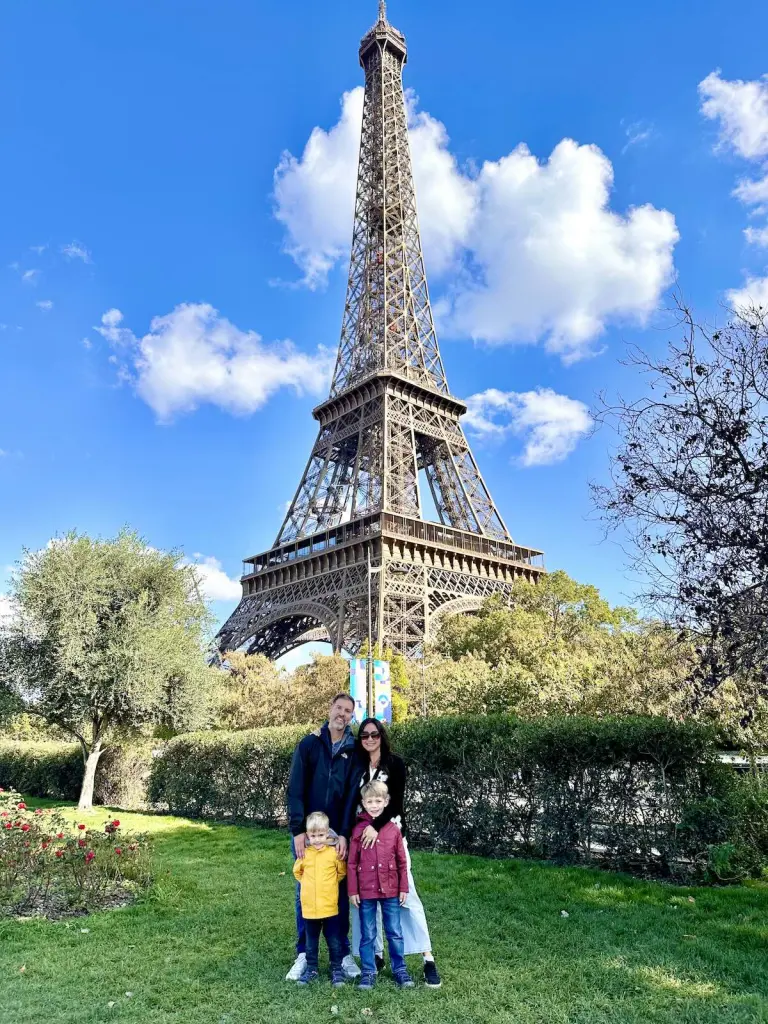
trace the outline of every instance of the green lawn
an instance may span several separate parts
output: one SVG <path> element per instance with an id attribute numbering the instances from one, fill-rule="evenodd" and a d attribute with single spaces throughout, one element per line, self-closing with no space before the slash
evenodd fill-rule
<path id="1" fill-rule="evenodd" d="M 718 890 L 675 889 L 590 870 L 554 868 L 530 862 L 415 854 L 414 872 L 426 907 L 444 983 L 441 990 L 396 991 L 390 980 L 382 980 L 373 994 L 358 993 L 352 985 L 337 991 L 325 980 L 308 992 L 282 980 L 292 960 L 292 878 L 286 837 L 280 833 L 118 812 L 125 826 L 153 832 L 158 880 L 142 904 L 66 922 L 0 922 L 0 1022 L 68 1024 L 109 1021 L 173 1024 L 285 1024 L 308 1020 L 433 1024 L 491 1021 L 501 1024 L 649 1024 L 724 1024 L 768 1022 L 768 885 Z M 100 809 L 88 818 L 98 826 L 107 814 Z"/>

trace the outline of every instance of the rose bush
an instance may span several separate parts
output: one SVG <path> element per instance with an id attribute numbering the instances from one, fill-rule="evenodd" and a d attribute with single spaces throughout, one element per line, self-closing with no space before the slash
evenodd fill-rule
<path id="1" fill-rule="evenodd" d="M 0 915 L 40 914 L 58 916 L 69 913 L 80 913 L 124 902 L 151 882 L 151 851 L 145 834 L 122 832 L 119 819 L 109 819 L 101 829 L 93 829 L 80 822 L 75 829 L 57 809 L 29 809 L 16 791 L 0 791 Z"/>

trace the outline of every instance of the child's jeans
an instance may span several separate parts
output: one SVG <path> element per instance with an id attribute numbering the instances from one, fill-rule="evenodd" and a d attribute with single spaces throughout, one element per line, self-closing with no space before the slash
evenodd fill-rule
<path id="1" fill-rule="evenodd" d="M 328 948 L 331 971 L 341 970 L 342 950 L 337 917 L 319 919 L 310 919 L 304 918 L 305 940 L 305 949 L 307 961 L 307 968 L 314 971 L 318 971 L 319 940 L 322 932 L 325 936 Z"/>
<path id="2" fill-rule="evenodd" d="M 392 973 L 396 975 L 407 970 L 404 955 L 404 942 L 400 919 L 400 906 L 398 897 L 378 899 L 360 899 L 360 917 L 361 937 L 360 946 L 361 970 L 363 974 L 376 974 L 375 950 L 377 906 L 381 907 L 384 932 L 388 943 Z"/>

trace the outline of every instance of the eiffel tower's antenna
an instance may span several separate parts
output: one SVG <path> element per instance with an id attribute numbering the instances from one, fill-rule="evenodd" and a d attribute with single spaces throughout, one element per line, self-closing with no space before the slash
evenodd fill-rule
<path id="1" fill-rule="evenodd" d="M 507 594 L 516 577 L 535 580 L 542 570 L 539 552 L 515 545 L 484 481 L 460 424 L 467 405 L 451 396 L 438 345 L 421 247 L 402 78 L 407 52 L 405 37 L 387 21 L 386 1 L 378 0 L 379 20 L 363 37 L 358 55 L 366 77 L 349 272 L 336 365 L 328 399 L 312 412 L 320 427 L 302 479 L 271 550 L 247 560 L 243 579 L 243 599 L 218 636 L 222 650 L 243 647 L 276 658 L 306 640 L 328 637 L 335 648 L 355 653 L 372 630 L 372 640 L 409 656 L 418 655 L 442 614 L 476 610 L 484 598 L 495 593 Z"/>

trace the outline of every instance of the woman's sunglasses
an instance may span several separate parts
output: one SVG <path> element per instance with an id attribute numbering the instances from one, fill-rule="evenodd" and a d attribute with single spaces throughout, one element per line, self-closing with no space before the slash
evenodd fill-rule
<path id="1" fill-rule="evenodd" d="M 364 740 L 367 739 L 374 739 L 380 737 L 380 731 L 367 731 L 360 734 L 360 738 Z"/>

